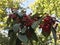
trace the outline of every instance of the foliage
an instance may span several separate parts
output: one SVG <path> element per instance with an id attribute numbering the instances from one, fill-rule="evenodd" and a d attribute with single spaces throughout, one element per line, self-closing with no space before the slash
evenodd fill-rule
<path id="1" fill-rule="evenodd" d="M 0 22 L 4 22 L 3 25 L 0 23 L 0 28 L 7 26 L 6 25 L 6 23 L 5 23 L 8 17 L 7 16 L 6 12 L 6 8 L 18 8 L 20 6 L 18 6 L 20 1 L 20 3 L 26 0 L 21 0 L 23 1 L 19 0 L 0 0 Z"/>
<path id="2" fill-rule="evenodd" d="M 56 14 L 57 17 L 59 17 L 60 15 L 59 11 L 60 13 L 60 5 L 59 7 L 60 3 L 60 0 L 35 0 L 35 4 L 34 2 L 31 6 L 30 4 L 30 8 L 34 11 L 34 13 L 38 12 L 40 15 L 42 13 L 43 14 L 47 12 L 47 13 L 52 14 Z"/>
<path id="3" fill-rule="evenodd" d="M 30 7 L 33 11 L 34 13 L 38 15 L 39 14 L 40 15 L 41 14 L 42 15 L 47 12 L 47 13 L 52 14 L 56 14 L 57 17 L 60 18 L 59 16 L 60 16 L 59 10 L 60 12 L 59 8 L 60 10 L 59 4 L 60 6 L 60 1 L 58 0 L 37 0 L 32 4 L 34 5 L 30 5 Z M 6 26 L 6 22 L 5 24 L 6 20 L 8 20 L 9 25 L 10 25 L 14 24 L 15 22 L 6 18 L 9 18 L 7 17 L 5 9 L 8 7 L 11 8 L 18 8 L 19 7 L 18 3 L 19 5 L 19 1 L 17 0 L 16 1 L 15 3 L 13 0 L 0 0 L 0 6 L 1 4 L 0 9 L 0 23 L 1 21 L 4 22 L 3 24 L 0 24 L 0 26 L 4 26 L 3 25 L 4 24 L 5 27 Z M 57 39 L 56 38 L 56 34 L 55 33 L 57 32 L 51 31 L 53 32 L 54 39 Z M 11 38 L 11 42 L 12 40 L 14 38 Z M 20 1 L 21 1 L 22 0 L 20 0 Z M 11 4 L 12 4 L 12 5 L 11 6 Z M 42 20 L 42 19 L 41 18 L 41 20 Z M 35 22 L 35 24 L 36 24 L 36 23 Z M 35 26 L 35 25 L 34 24 L 34 26 Z M 11 27 L 12 27 L 13 26 L 11 26 Z M 53 28 L 53 30 L 54 30 L 54 29 Z M 1 35 L 1 37 L 2 37 L 2 36 Z M 13 37 L 14 37 L 14 36 L 13 35 Z M 46 40 L 47 40 L 47 39 L 46 38 Z M 56 41 L 57 40 L 55 40 L 55 41 Z M 12 43 L 13 43 L 13 42 L 12 41 Z"/>
<path id="4" fill-rule="evenodd" d="M 0 33 L 0 45 L 8 45 L 8 37 L 6 37 Z"/>

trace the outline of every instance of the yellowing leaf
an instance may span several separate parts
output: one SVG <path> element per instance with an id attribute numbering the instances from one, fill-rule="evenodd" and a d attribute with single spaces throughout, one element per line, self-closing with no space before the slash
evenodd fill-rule
<path id="1" fill-rule="evenodd" d="M 3 13 L 3 10 L 0 9 L 0 13 Z"/>

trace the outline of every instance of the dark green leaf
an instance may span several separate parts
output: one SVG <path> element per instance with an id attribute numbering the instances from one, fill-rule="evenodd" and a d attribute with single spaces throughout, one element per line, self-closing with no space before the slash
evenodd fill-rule
<path id="1" fill-rule="evenodd" d="M 56 45 L 57 38 L 56 33 L 56 29 L 55 29 L 52 27 L 51 29 L 53 36 L 55 44 Z"/>

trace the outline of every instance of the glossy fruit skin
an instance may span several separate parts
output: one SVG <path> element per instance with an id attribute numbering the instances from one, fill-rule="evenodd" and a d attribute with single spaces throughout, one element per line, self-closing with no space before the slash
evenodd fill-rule
<path id="1" fill-rule="evenodd" d="M 30 17 L 25 15 L 22 20 L 23 20 L 24 24 L 24 25 L 28 27 L 29 26 L 31 26 L 34 21 L 34 20 L 30 18 Z"/>
<path id="2" fill-rule="evenodd" d="M 52 25 L 56 22 L 52 19 L 52 17 L 47 15 L 43 20 L 43 24 L 42 25 L 41 23 L 39 28 L 42 28 L 42 34 L 46 37 L 48 37 L 50 34 Z"/>

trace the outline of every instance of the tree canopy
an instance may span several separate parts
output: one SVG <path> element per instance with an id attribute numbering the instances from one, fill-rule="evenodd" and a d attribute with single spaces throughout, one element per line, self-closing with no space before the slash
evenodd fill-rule
<path id="1" fill-rule="evenodd" d="M 60 17 L 60 12 L 59 14 L 60 10 L 60 5 L 59 7 L 60 3 L 60 0 L 35 0 L 35 4 L 34 2 L 31 6 L 30 4 L 30 8 L 34 11 L 34 13 L 38 12 L 39 13 L 47 13 L 52 14 L 56 14 L 57 17 Z"/>
<path id="2" fill-rule="evenodd" d="M 3 23 L 5 23 L 7 19 L 6 8 L 18 8 L 19 4 L 20 3 L 26 0 L 0 0 L 0 28 L 4 26 L 5 26 L 7 25 Z"/>

